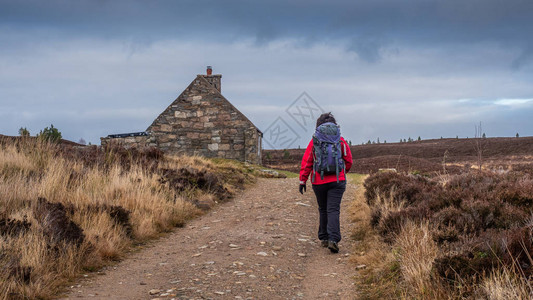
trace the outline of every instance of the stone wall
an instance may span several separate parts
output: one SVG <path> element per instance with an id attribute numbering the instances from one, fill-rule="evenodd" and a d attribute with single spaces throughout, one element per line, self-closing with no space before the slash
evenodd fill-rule
<path id="1" fill-rule="evenodd" d="M 177 154 L 198 155 L 206 157 L 217 157 L 240 160 L 261 165 L 261 144 L 262 134 L 251 121 L 233 106 L 220 92 L 220 83 L 221 75 L 198 75 L 194 80 L 182 93 L 178 98 L 161 113 L 147 129 L 148 136 L 111 138 L 102 138 L 102 145 L 112 142 L 120 143 L 129 146 L 154 146 L 169 154 Z"/>
<path id="2" fill-rule="evenodd" d="M 138 147 L 157 146 L 157 145 L 150 136 L 145 136 L 123 137 L 112 137 L 114 138 L 107 136 L 109 137 L 104 137 L 100 138 L 101 142 L 101 145 L 104 146 L 110 143 L 114 143 L 122 145 L 126 147 Z"/>
<path id="3" fill-rule="evenodd" d="M 247 128 L 244 132 L 245 140 L 245 144 L 244 151 L 245 161 L 252 162 L 258 164 L 262 164 L 262 159 L 261 161 L 262 155 L 261 153 L 262 149 L 262 135 L 255 126 Z"/>
<path id="4" fill-rule="evenodd" d="M 201 76 L 216 89 L 220 92 L 221 92 L 221 79 L 222 75 L 218 74 L 216 75 L 209 75 L 211 76 L 204 75 L 198 75 Z"/>

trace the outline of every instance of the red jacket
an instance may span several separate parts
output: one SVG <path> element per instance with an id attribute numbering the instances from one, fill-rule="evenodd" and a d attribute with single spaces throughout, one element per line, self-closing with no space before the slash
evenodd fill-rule
<path id="1" fill-rule="evenodd" d="M 302 160 L 300 174 L 300 184 L 305 184 L 310 175 L 313 171 L 314 151 L 313 141 L 311 140 L 307 147 Z M 348 173 L 352 165 L 352 156 L 350 148 L 346 141 L 341 137 L 341 144 L 342 156 L 345 162 L 345 169 Z M 337 177 L 336 174 L 324 175 L 324 179 L 321 179 L 320 174 L 316 173 L 314 177 L 315 182 L 310 182 L 314 185 L 318 185 L 337 181 Z M 346 180 L 344 170 L 342 170 L 339 176 L 339 180 Z"/>

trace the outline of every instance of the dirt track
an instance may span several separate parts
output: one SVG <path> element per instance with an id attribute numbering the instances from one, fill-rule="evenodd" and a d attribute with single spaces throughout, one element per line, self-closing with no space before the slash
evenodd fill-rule
<path id="1" fill-rule="evenodd" d="M 309 185 L 307 193 L 302 196 L 298 192 L 298 179 L 261 179 L 230 202 L 218 206 L 204 216 L 192 221 L 182 228 L 155 242 L 149 247 L 133 254 L 118 265 L 101 271 L 99 275 L 91 274 L 70 288 L 70 292 L 65 299 L 91 298 L 96 299 L 296 299 L 353 299 L 355 294 L 354 277 L 356 271 L 349 260 L 350 246 L 350 226 L 347 219 L 347 204 L 354 199 L 355 186 L 349 183 L 343 201 L 341 219 L 343 239 L 340 244 L 340 253 L 332 254 L 317 243 L 318 215 L 314 195 Z"/>

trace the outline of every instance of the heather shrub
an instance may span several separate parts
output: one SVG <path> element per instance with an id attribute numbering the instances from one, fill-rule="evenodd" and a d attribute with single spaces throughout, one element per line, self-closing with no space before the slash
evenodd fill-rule
<path id="1" fill-rule="evenodd" d="M 164 162 L 166 159 L 162 151 L 157 148 L 151 147 L 136 148 L 138 147 L 125 148 L 116 143 L 111 143 L 103 147 L 92 146 L 82 147 L 63 146 L 55 148 L 54 155 L 62 157 L 70 161 L 75 161 L 89 167 L 98 167 L 104 170 L 108 170 L 114 166 L 119 165 L 123 171 L 127 172 L 133 167 L 140 167 L 151 172 L 155 172 L 160 164 Z"/>
<path id="2" fill-rule="evenodd" d="M 371 176 L 365 181 L 365 197 L 371 211 L 370 224 L 382 237 L 384 241 L 394 245 L 408 224 L 428 222 L 432 238 L 440 248 L 432 264 L 434 275 L 458 297 L 471 297 L 476 291 L 477 285 L 482 283 L 491 274 L 501 274 L 500 270 L 506 269 L 526 278 L 533 274 L 533 238 L 531 217 L 533 201 L 533 180 L 527 175 L 517 172 L 495 173 L 479 171 L 447 176 L 445 181 L 440 178 L 430 178 L 397 173 L 378 173 Z M 390 209 L 391 205 L 383 205 L 383 197 L 396 204 L 394 211 Z"/>
<path id="3" fill-rule="evenodd" d="M 162 169 L 162 173 L 159 182 L 178 192 L 194 189 L 198 189 L 211 192 L 222 199 L 228 198 L 232 196 L 229 192 L 225 190 L 221 180 L 217 175 L 204 170 L 200 170 L 188 167 L 185 167 L 177 169 Z"/>
<path id="4" fill-rule="evenodd" d="M 390 243 L 394 242 L 395 238 L 399 234 L 406 223 L 408 221 L 419 223 L 423 221 L 427 220 L 429 212 L 428 207 L 420 206 L 414 206 L 410 207 L 389 213 L 380 219 L 377 225 L 377 230 L 384 238 L 386 242 Z"/>
<path id="5" fill-rule="evenodd" d="M 527 174 L 533 174 L 533 165 L 531 164 L 516 164 L 512 165 L 512 171 L 516 173 Z"/>
<path id="6" fill-rule="evenodd" d="M 435 260 L 434 268 L 437 274 L 447 283 L 452 286 L 460 282 L 473 286 L 492 272 L 498 269 L 504 269 L 511 270 L 516 274 L 529 278 L 533 273 L 532 263 L 531 258 L 533 254 L 533 247 L 531 237 L 531 228 L 523 227 L 501 231 L 495 230 L 488 230 L 479 235 L 477 239 L 470 240 L 459 247 L 465 251 L 458 254 L 450 253 L 441 256 Z"/>
<path id="7" fill-rule="evenodd" d="M 501 181 L 495 189 L 496 197 L 502 201 L 508 203 L 512 205 L 517 206 L 528 209 L 531 209 L 533 206 L 533 179 L 530 178 L 529 175 L 525 175 L 512 181 Z"/>
<path id="8" fill-rule="evenodd" d="M 383 172 L 379 173 L 376 173 L 368 177 L 364 182 L 365 192 L 365 197 L 369 205 L 372 206 L 374 200 L 379 195 L 389 196 L 393 190 L 392 196 L 395 202 L 404 201 L 410 204 L 413 203 L 420 202 L 424 197 L 425 192 L 431 191 L 435 184 L 425 177 L 417 175 L 410 175 L 394 172 Z"/>

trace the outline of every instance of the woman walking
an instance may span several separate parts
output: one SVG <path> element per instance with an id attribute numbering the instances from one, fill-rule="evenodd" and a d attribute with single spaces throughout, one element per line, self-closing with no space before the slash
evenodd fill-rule
<path id="1" fill-rule="evenodd" d="M 346 187 L 346 174 L 350 169 L 352 165 L 352 155 L 349 146 L 346 142 L 340 135 L 340 129 L 331 113 L 324 113 L 317 119 L 316 130 L 312 139 L 307 147 L 302 160 L 300 174 L 300 183 L 299 190 L 302 195 L 306 188 L 306 183 L 310 175 L 313 190 L 317 198 L 320 220 L 318 234 L 322 247 L 328 247 L 331 252 L 335 253 L 339 252 L 338 244 L 341 240 L 339 216 L 341 200 Z"/>

